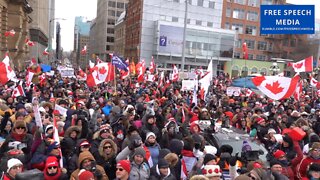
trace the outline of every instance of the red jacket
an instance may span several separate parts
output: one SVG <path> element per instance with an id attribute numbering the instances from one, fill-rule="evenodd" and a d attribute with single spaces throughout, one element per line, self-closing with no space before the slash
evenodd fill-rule
<path id="1" fill-rule="evenodd" d="M 307 170 L 308 166 L 312 163 L 320 163 L 320 159 L 316 160 L 317 159 L 313 159 L 313 158 L 308 156 L 308 157 L 303 158 L 301 162 L 297 167 L 297 173 L 298 173 L 297 175 L 299 179 L 304 178 L 302 177 L 307 177 Z"/>

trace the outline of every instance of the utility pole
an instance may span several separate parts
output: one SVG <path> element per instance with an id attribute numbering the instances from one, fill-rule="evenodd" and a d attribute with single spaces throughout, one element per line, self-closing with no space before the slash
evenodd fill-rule
<path id="1" fill-rule="evenodd" d="M 182 54 L 182 59 L 181 68 L 182 72 L 184 72 L 185 58 L 185 53 L 186 39 L 186 35 L 187 23 L 188 7 L 188 0 L 185 0 L 185 11 L 184 24 L 183 35 Z"/>

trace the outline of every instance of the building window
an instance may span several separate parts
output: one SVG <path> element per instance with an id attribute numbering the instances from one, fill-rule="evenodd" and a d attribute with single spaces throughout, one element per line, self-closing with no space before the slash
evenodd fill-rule
<path id="1" fill-rule="evenodd" d="M 246 2 L 246 0 L 234 0 L 234 3 L 236 3 L 244 5 Z"/>
<path id="2" fill-rule="evenodd" d="M 207 26 L 209 27 L 213 27 L 213 22 L 207 22 Z"/>
<path id="3" fill-rule="evenodd" d="M 255 37 L 256 33 L 256 27 L 254 26 L 246 26 L 246 34 L 254 35 Z"/>
<path id="4" fill-rule="evenodd" d="M 109 7 L 116 7 L 116 2 L 114 1 L 109 1 L 108 4 Z"/>
<path id="5" fill-rule="evenodd" d="M 249 60 L 253 60 L 254 59 L 253 56 L 254 58 L 253 54 L 248 54 L 248 58 Z"/>
<path id="6" fill-rule="evenodd" d="M 256 59 L 259 60 L 266 60 L 266 56 L 264 55 L 256 55 Z"/>
<path id="7" fill-rule="evenodd" d="M 253 40 L 245 40 L 245 41 L 247 45 L 248 49 L 254 49 L 255 45 L 255 41 Z"/>
<path id="8" fill-rule="evenodd" d="M 196 20 L 196 25 L 202 25 L 202 21 L 198 20 Z"/>
<path id="9" fill-rule="evenodd" d="M 177 17 L 172 17 L 172 22 L 178 22 L 179 18 Z"/>
<path id="10" fill-rule="evenodd" d="M 108 20 L 107 24 L 110 25 L 115 25 L 115 20 L 113 19 L 108 19 Z"/>
<path id="11" fill-rule="evenodd" d="M 234 9 L 233 12 L 233 16 L 231 17 L 239 19 L 244 19 L 245 15 L 245 11 L 242 9 Z"/>
<path id="12" fill-rule="evenodd" d="M 256 12 L 248 11 L 247 14 L 247 20 L 252 21 L 258 21 L 258 13 Z"/>
<path id="13" fill-rule="evenodd" d="M 236 42 L 236 47 L 238 48 L 242 48 L 242 39 L 238 39 Z"/>
<path id="14" fill-rule="evenodd" d="M 240 52 L 234 52 L 234 58 L 240 58 Z"/>
<path id="15" fill-rule="evenodd" d="M 232 24 L 232 30 L 236 30 L 239 34 L 243 34 L 243 25 L 241 24 Z"/>
<path id="16" fill-rule="evenodd" d="M 289 46 L 289 40 L 288 39 L 285 39 L 282 41 L 282 45 L 285 46 Z"/>
<path id="17" fill-rule="evenodd" d="M 231 17 L 231 10 L 232 9 L 228 8 L 226 10 L 226 17 Z"/>
<path id="18" fill-rule="evenodd" d="M 198 6 L 204 7 L 203 6 L 203 4 L 204 0 L 198 0 L 197 5 Z"/>
<path id="19" fill-rule="evenodd" d="M 295 47 L 296 45 L 296 39 L 291 39 L 290 41 L 290 45 L 291 47 Z"/>
<path id="20" fill-rule="evenodd" d="M 215 2 L 211 1 L 209 1 L 209 8 L 214 9 L 215 5 Z"/>
<path id="21" fill-rule="evenodd" d="M 115 11 L 113 10 L 108 10 L 108 15 L 111 16 L 115 16 Z"/>
<path id="22" fill-rule="evenodd" d="M 225 28 L 226 29 L 230 29 L 230 24 L 227 22 L 226 21 L 224 29 Z"/>
<path id="23" fill-rule="evenodd" d="M 124 8 L 124 3 L 120 2 L 117 3 L 117 8 L 125 9 Z"/>
<path id="24" fill-rule="evenodd" d="M 106 45 L 106 51 L 110 51 L 111 50 L 110 45 Z"/>
<path id="25" fill-rule="evenodd" d="M 272 1 L 274 0 L 262 0 L 262 5 L 272 5 L 274 3 Z"/>
<path id="26" fill-rule="evenodd" d="M 248 6 L 258 7 L 260 3 L 260 0 L 248 0 Z"/>
<path id="27" fill-rule="evenodd" d="M 272 51 L 273 49 L 273 44 L 274 43 L 270 42 L 268 47 L 268 51 Z"/>
<path id="28" fill-rule="evenodd" d="M 108 28 L 107 31 L 107 33 L 112 34 L 114 34 L 114 29 L 112 28 Z"/>
<path id="29" fill-rule="evenodd" d="M 113 43 L 114 41 L 114 37 L 107 37 L 107 42 L 109 42 Z"/>
<path id="30" fill-rule="evenodd" d="M 267 50 L 267 42 L 259 41 L 258 42 L 258 50 Z"/>

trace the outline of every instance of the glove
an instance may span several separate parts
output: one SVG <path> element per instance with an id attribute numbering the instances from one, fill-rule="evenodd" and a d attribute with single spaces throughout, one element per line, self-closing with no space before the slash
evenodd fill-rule
<path id="1" fill-rule="evenodd" d="M 229 160 L 230 167 L 231 166 L 235 166 L 238 158 L 236 156 L 232 156 Z"/>

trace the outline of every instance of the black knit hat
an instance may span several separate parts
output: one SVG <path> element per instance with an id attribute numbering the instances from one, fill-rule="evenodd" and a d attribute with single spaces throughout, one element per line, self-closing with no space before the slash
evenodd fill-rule
<path id="1" fill-rule="evenodd" d="M 171 153 L 171 151 L 169 149 L 165 148 L 159 150 L 159 155 L 158 157 L 159 161 L 160 159 L 165 157 L 167 154 Z"/>
<path id="2" fill-rule="evenodd" d="M 281 165 L 282 167 L 282 163 L 276 159 L 272 160 L 270 162 L 270 167 L 272 167 L 274 165 Z"/>
<path id="3" fill-rule="evenodd" d="M 309 172 L 312 171 L 314 171 L 319 172 L 320 170 L 320 164 L 316 163 L 312 163 L 309 167 Z"/>
<path id="4" fill-rule="evenodd" d="M 225 144 L 220 147 L 220 152 L 223 153 L 227 152 L 228 153 L 232 154 L 233 150 L 233 147 L 231 145 Z"/>
<path id="5" fill-rule="evenodd" d="M 163 159 L 159 159 L 158 164 L 158 168 L 168 168 L 169 167 L 169 163 L 164 159 L 162 158 Z"/>
<path id="6" fill-rule="evenodd" d="M 216 156 L 215 156 L 211 154 L 206 154 L 204 158 L 203 163 L 205 166 L 209 161 L 213 160 L 216 160 Z"/>

